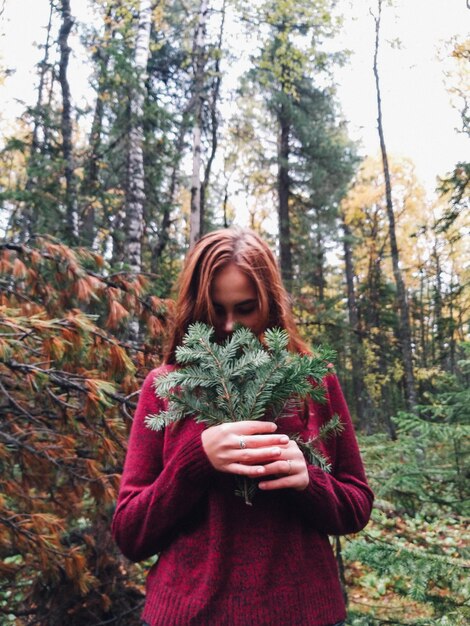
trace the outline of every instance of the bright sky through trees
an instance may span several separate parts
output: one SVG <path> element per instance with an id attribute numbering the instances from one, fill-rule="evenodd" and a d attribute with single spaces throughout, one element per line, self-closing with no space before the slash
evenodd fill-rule
<path id="1" fill-rule="evenodd" d="M 468 153 L 468 140 L 454 130 L 459 124 L 459 114 L 452 106 L 445 85 L 445 71 L 449 69 L 449 59 L 445 58 L 446 44 L 453 37 L 463 40 L 468 34 L 470 12 L 464 0 L 395 0 L 394 7 L 386 7 L 383 12 L 380 66 L 386 139 L 390 153 L 411 158 L 416 165 L 418 176 L 430 191 L 434 188 L 436 176 L 445 174 L 460 160 L 465 160 Z M 378 141 L 376 129 L 376 105 L 372 69 L 374 26 L 368 9 L 375 6 L 375 0 L 341 0 L 338 10 L 345 15 L 344 27 L 336 47 L 351 49 L 352 57 L 346 67 L 337 71 L 339 94 L 345 117 L 349 120 L 351 136 L 361 141 L 363 154 L 378 153 Z M 1 110 L 0 121 L 3 132 L 23 109 L 22 102 L 33 104 L 36 79 L 35 66 L 41 55 L 35 44 L 43 42 L 49 9 L 48 0 L 4 0 L 0 23 L 0 62 L 10 73 L 0 90 Z M 87 91 L 87 64 L 74 57 L 72 94 L 77 105 L 83 104 Z M 72 0 L 72 11 L 80 18 L 86 14 L 88 0 Z"/>

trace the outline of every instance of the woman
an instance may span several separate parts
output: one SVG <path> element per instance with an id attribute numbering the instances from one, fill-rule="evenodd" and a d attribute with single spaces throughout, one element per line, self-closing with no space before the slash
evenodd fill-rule
<path id="1" fill-rule="evenodd" d="M 177 426 L 155 433 L 144 426 L 144 416 L 164 410 L 166 402 L 155 395 L 154 378 L 175 367 L 175 351 L 191 322 L 202 321 L 213 325 L 219 341 L 229 336 L 236 321 L 260 335 L 269 327 L 284 327 L 289 333 L 291 351 L 307 352 L 296 329 L 274 256 L 264 241 L 250 230 L 228 229 L 211 233 L 202 238 L 189 254 L 181 276 L 175 323 L 165 365 L 150 373 L 144 384 L 134 419 L 113 526 L 114 537 L 124 554 L 135 562 L 159 553 L 158 561 L 149 572 L 143 620 L 151 626 L 277 626 L 327 626 L 341 624 L 346 614 L 336 564 L 328 536 L 361 531 L 370 517 L 373 495 L 367 484 L 347 406 L 335 375 L 328 375 L 324 380 L 327 396 L 326 404 L 306 403 L 305 410 L 274 423 L 269 421 L 249 421 L 206 427 L 188 418 Z M 334 413 L 339 415 L 344 425 L 343 433 L 323 444 L 322 451 L 332 463 L 331 475 L 307 463 L 298 446 L 288 433 L 300 433 L 304 439 L 311 438 Z M 257 478 L 259 490 L 251 507 L 233 493 L 233 474 Z"/>

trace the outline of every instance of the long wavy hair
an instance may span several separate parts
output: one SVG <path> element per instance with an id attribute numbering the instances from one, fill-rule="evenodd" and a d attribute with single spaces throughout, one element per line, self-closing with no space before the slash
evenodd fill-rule
<path id="1" fill-rule="evenodd" d="M 276 259 L 267 244 L 253 230 L 236 227 L 232 227 L 212 232 L 202 237 L 188 254 L 178 282 L 179 289 L 175 313 L 165 356 L 165 363 L 175 363 L 175 349 L 180 343 L 190 324 L 199 321 L 214 325 L 215 316 L 211 295 L 211 286 L 216 273 L 232 262 L 250 278 L 256 290 L 261 317 L 266 320 L 264 328 L 279 327 L 288 331 L 290 339 L 289 348 L 292 352 L 308 353 L 308 349 L 300 337 L 293 318 L 288 295 L 283 285 Z"/>

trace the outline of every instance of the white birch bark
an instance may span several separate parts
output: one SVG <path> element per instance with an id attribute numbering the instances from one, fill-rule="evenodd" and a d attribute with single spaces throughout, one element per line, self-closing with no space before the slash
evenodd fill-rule
<path id="1" fill-rule="evenodd" d="M 138 79 L 137 86 L 131 95 L 130 110 L 130 125 L 128 141 L 128 159 L 127 176 L 124 257 L 132 271 L 137 272 L 141 271 L 141 253 L 143 229 L 143 221 L 145 197 L 144 178 L 143 147 L 144 138 L 143 131 L 143 111 L 145 95 L 145 84 L 149 51 L 152 11 L 151 0 L 141 0 L 140 5 L 138 26 L 136 38 L 134 64 Z"/>
<path id="2" fill-rule="evenodd" d="M 204 102 L 205 34 L 208 9 L 208 0 L 201 0 L 197 25 L 195 33 L 193 49 L 194 67 L 194 103 L 193 141 L 192 162 L 191 197 L 190 228 L 190 249 L 201 236 L 201 178 L 202 148 L 201 142 L 202 134 L 202 114 Z"/>

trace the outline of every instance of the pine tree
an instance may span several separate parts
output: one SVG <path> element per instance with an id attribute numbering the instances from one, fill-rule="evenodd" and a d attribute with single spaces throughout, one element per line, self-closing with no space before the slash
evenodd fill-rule
<path id="1" fill-rule="evenodd" d="M 291 414 L 307 396 L 318 402 L 325 402 L 325 392 L 321 382 L 331 369 L 332 350 L 320 347 L 315 355 L 301 355 L 287 351 L 289 337 L 285 330 L 271 329 L 266 331 L 263 344 L 248 328 L 238 327 L 230 338 L 221 345 L 213 341 L 214 331 L 211 326 L 198 322 L 190 326 L 181 346 L 176 350 L 176 361 L 182 367 L 157 379 L 155 385 L 158 396 L 169 399 L 168 409 L 158 414 L 146 416 L 146 425 L 155 431 L 194 414 L 196 422 L 202 422 L 211 426 L 228 422 L 263 419 L 276 420 Z M 338 417 L 334 415 L 314 439 L 304 442 L 298 436 L 294 437 L 310 462 L 330 472 L 328 461 L 314 448 L 317 442 L 341 431 L 342 426 Z M 236 494 L 245 496 L 245 503 L 250 504 L 255 488 L 255 483 L 245 480 Z"/>

